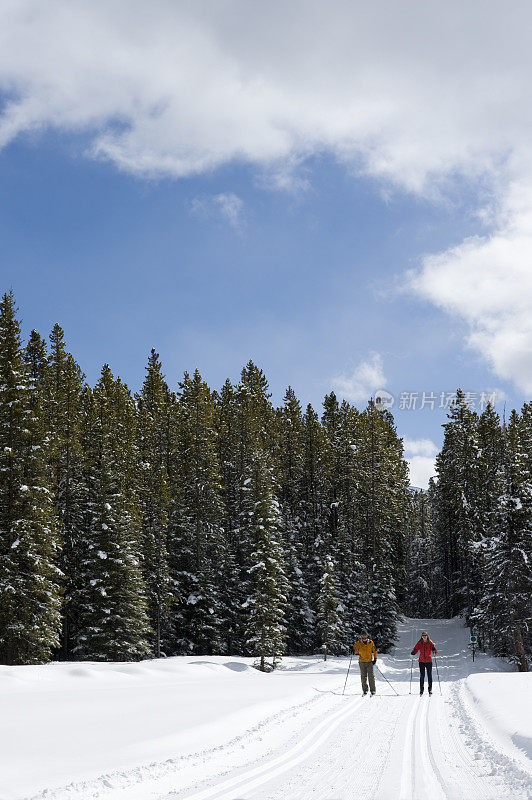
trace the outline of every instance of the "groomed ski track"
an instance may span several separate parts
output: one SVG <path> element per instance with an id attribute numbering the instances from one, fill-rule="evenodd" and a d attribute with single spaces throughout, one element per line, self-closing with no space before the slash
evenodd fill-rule
<path id="1" fill-rule="evenodd" d="M 263 721 L 248 734 L 220 747 L 185 759 L 156 764 L 33 795 L 36 800 L 74 800 L 81 797 L 105 800 L 307 800 L 503 800 L 529 800 L 531 796 L 532 772 L 491 740 L 467 700 L 464 679 L 469 673 L 504 669 L 504 664 L 485 657 L 473 664 L 467 648 L 468 633 L 457 620 L 421 620 L 400 624 L 398 644 L 390 656 L 379 658 L 379 666 L 398 693 L 398 697 L 377 671 L 377 696 L 361 698 L 358 667 L 354 662 L 345 697 L 332 692 L 342 692 L 344 678 L 334 661 L 338 684 L 316 693 L 313 699 Z M 409 691 L 412 641 L 425 626 L 440 649 L 438 660 L 442 695 L 434 668 L 433 696 L 419 697 L 417 665 L 414 661 L 412 695 Z M 324 673 L 309 676 L 317 689 Z"/>

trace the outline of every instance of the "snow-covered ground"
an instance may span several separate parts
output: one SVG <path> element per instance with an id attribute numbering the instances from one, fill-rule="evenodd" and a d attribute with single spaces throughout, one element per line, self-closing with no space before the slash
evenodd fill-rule
<path id="1" fill-rule="evenodd" d="M 514 673 L 503 661 L 478 654 L 473 665 L 468 647 L 469 633 L 458 620 L 404 620 L 394 653 L 380 658 L 378 665 L 398 695 L 377 671 L 377 696 L 362 698 L 356 663 L 348 681 L 346 696 L 341 695 L 349 659 L 287 658 L 274 674 L 263 674 L 252 668 L 252 659 L 233 657 L 183 657 L 132 664 L 69 663 L 32 667 L 0 667 L 0 800 L 90 800 L 245 800 L 404 800 L 412 798 L 456 800 L 528 800 L 532 795 L 532 675 Z M 416 661 L 410 693 L 411 646 L 425 626 L 437 644 L 441 694 L 434 669 L 434 696 L 419 698 Z"/>

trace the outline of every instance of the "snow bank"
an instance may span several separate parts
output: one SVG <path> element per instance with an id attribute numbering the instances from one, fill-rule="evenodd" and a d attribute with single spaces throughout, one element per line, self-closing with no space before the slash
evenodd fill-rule
<path id="1" fill-rule="evenodd" d="M 494 673 L 490 674 L 472 674 L 465 681 L 465 694 L 470 711 L 480 726 L 486 728 L 492 739 L 496 741 L 499 748 L 507 755 L 515 760 L 532 775 L 532 673 Z"/>
<path id="2" fill-rule="evenodd" d="M 272 674 L 263 674 L 252 667 L 253 659 L 237 657 L 198 657 L 169 658 L 137 663 L 54 663 L 42 666 L 0 667 L 0 800 L 16 800 L 34 795 L 41 790 L 115 771 L 219 746 L 256 726 L 257 721 L 318 697 L 312 686 L 319 674 L 320 684 L 328 688 L 338 684 L 339 673 L 345 671 L 344 660 L 321 662 L 316 658 L 298 659 L 298 669 L 292 672 L 296 660 L 287 659 L 282 670 Z"/>

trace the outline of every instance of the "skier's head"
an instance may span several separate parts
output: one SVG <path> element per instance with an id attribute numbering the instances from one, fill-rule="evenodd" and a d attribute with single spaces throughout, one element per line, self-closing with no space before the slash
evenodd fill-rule
<path id="1" fill-rule="evenodd" d="M 361 639 L 364 641 L 368 639 L 369 639 L 369 635 L 367 631 L 363 631 L 361 635 Z"/>
<path id="2" fill-rule="evenodd" d="M 431 640 L 428 634 L 428 632 L 424 631 L 421 634 L 420 641 L 427 642 L 431 642 Z"/>

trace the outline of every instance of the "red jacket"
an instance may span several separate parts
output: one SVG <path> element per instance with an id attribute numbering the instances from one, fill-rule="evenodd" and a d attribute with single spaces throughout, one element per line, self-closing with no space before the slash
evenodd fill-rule
<path id="1" fill-rule="evenodd" d="M 432 662 L 432 657 L 431 653 L 433 652 L 437 655 L 437 650 L 434 644 L 433 644 L 428 638 L 426 642 L 420 639 L 415 646 L 412 652 L 412 656 L 419 651 L 419 661 L 427 663 L 428 662 Z"/>

